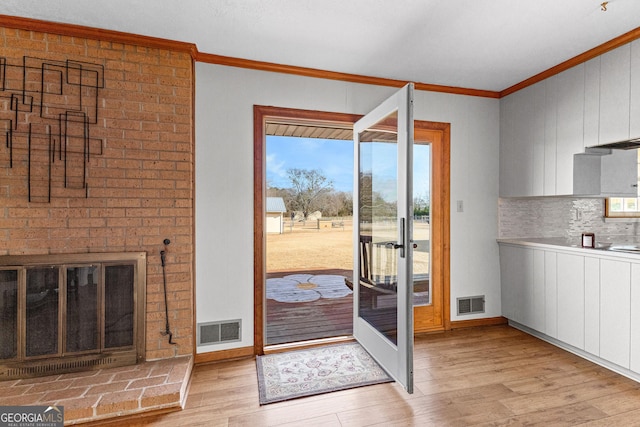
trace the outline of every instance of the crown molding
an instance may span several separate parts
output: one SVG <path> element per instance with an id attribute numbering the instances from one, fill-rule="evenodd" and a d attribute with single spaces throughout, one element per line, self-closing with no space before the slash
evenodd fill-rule
<path id="1" fill-rule="evenodd" d="M 582 63 L 586 62 L 607 52 L 640 38 L 640 27 L 639 27 L 613 39 L 585 52 L 525 80 L 499 92 L 499 97 L 501 98 L 510 94 L 518 91 L 562 72 Z"/>
<path id="2" fill-rule="evenodd" d="M 193 57 L 197 49 L 195 44 L 153 37 L 139 35 L 72 24 L 59 23 L 5 15 L 0 15 L 0 26 L 2 27 L 53 34 L 64 36 L 85 38 L 102 41 L 134 45 L 145 47 L 189 53 Z"/>
<path id="3" fill-rule="evenodd" d="M 295 66 L 237 58 L 212 54 L 197 52 L 194 59 L 199 62 L 265 71 L 299 75 L 309 77 L 352 82 L 357 83 L 374 85 L 396 87 L 402 87 L 409 83 L 409 81 L 375 77 L 345 73 Z M 416 82 L 414 82 L 416 90 L 439 92 L 463 95 L 493 98 L 499 98 L 499 92 L 439 85 Z"/>
<path id="4" fill-rule="evenodd" d="M 28 18 L 0 15 L 0 26 L 9 28 L 75 37 L 127 44 L 189 53 L 194 61 L 213 64 L 310 77 L 382 86 L 403 87 L 408 81 L 397 80 L 344 73 L 244 59 L 199 52 L 195 44 L 110 30 L 96 28 L 72 24 L 59 23 Z M 418 90 L 493 98 L 499 98 L 499 92 L 420 83 L 416 82 L 414 87 Z"/>
<path id="5" fill-rule="evenodd" d="M 200 52 L 194 43 L 183 42 L 116 31 L 71 24 L 67 24 L 5 15 L 0 15 L 0 26 L 10 28 L 76 37 L 148 47 L 189 53 L 194 61 L 219 65 L 319 78 L 382 86 L 403 87 L 408 81 L 352 74 L 245 59 Z M 589 60 L 632 41 L 640 38 L 640 26 L 605 43 L 501 91 L 492 91 L 414 82 L 416 90 L 491 98 L 501 98 Z"/>

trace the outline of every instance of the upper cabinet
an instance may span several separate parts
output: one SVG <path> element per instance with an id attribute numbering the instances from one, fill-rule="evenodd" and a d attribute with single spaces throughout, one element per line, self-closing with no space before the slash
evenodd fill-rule
<path id="1" fill-rule="evenodd" d="M 604 155 L 590 154 L 578 154 L 574 156 L 573 171 L 573 195 L 580 196 L 625 197 L 637 197 L 638 163 L 636 150 L 609 150 L 611 154 Z"/>
<path id="2" fill-rule="evenodd" d="M 573 193 L 573 163 L 574 155 L 584 151 L 584 96 L 585 92 L 584 79 L 584 63 L 558 74 L 557 90 L 556 149 L 556 195 L 568 195 Z"/>
<path id="3" fill-rule="evenodd" d="M 636 40 L 503 98 L 501 103 L 500 170 L 500 197 L 511 197 L 575 195 L 634 196 L 638 170 L 635 150 L 590 158 L 587 165 L 584 157 L 579 159 L 590 175 L 586 178 L 575 174 L 574 156 L 585 152 L 585 148 L 640 136 L 640 40 Z M 576 185 L 581 190 L 576 194 Z"/>
<path id="4" fill-rule="evenodd" d="M 506 97 L 501 100 L 501 122 L 500 169 L 500 191 L 502 197 L 515 197 L 525 195 L 542 195 L 544 190 L 544 166 L 546 162 L 545 155 L 545 86 L 542 82 L 523 89 Z"/>
<path id="5" fill-rule="evenodd" d="M 630 90 L 630 138 L 640 138 L 640 39 L 631 43 L 631 57 Z"/>
<path id="6" fill-rule="evenodd" d="M 584 126 L 584 147 L 591 147 L 599 144 L 600 116 L 600 76 L 601 58 L 597 57 L 584 63 L 584 118 L 583 122 Z"/>
<path id="7" fill-rule="evenodd" d="M 600 78 L 600 115 L 599 144 L 624 140 L 629 138 L 630 101 L 631 51 L 631 45 L 628 44 L 606 53 L 601 56 Z"/>
<path id="8" fill-rule="evenodd" d="M 539 146 L 544 143 L 544 126 L 544 86 L 538 85 L 533 85 L 502 99 L 501 104 L 501 138 L 511 142 L 500 146 L 500 187 L 505 197 L 542 192 L 542 174 L 538 174 L 533 165 L 544 167 L 544 147 Z M 539 182 L 534 183 L 534 177 L 539 178 Z"/>

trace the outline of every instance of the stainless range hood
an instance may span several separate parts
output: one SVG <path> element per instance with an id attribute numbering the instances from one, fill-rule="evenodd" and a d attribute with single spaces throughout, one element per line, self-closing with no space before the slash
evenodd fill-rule
<path id="1" fill-rule="evenodd" d="M 640 148 L 640 137 L 636 138 L 603 144 L 587 148 L 587 151 L 591 150 L 608 149 L 617 149 L 624 150 L 635 149 Z"/>
<path id="2" fill-rule="evenodd" d="M 640 138 L 633 139 L 606 144 L 586 148 L 584 153 L 574 154 L 573 184 L 573 194 L 577 196 L 594 197 L 638 197 L 638 155 L 635 150 L 640 148 Z"/>

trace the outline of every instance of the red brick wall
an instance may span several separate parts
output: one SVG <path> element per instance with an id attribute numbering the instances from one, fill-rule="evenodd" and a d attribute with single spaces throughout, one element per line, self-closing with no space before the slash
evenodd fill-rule
<path id="1" fill-rule="evenodd" d="M 88 188 L 64 188 L 64 174 L 59 161 L 52 170 L 50 203 L 39 196 L 46 193 L 46 179 L 32 179 L 32 186 L 37 200 L 28 201 L 28 182 L 26 136 L 16 134 L 13 167 L 9 167 L 3 127 L 0 129 L 0 255 L 141 251 L 147 252 L 147 309 L 146 352 L 148 360 L 193 353 L 193 293 L 194 289 L 193 258 L 193 184 L 194 150 L 192 125 L 193 109 L 193 67 L 190 53 L 5 28 L 0 27 L 0 54 L 9 66 L 22 65 L 24 56 L 54 61 L 80 61 L 104 66 L 104 88 L 98 91 L 97 123 L 90 125 L 90 137 L 102 139 L 102 154 L 90 153 L 87 177 Z M 165 330 L 164 299 L 160 253 L 165 237 L 171 240 L 167 253 L 167 279 L 169 316 L 176 346 L 171 346 L 160 332 Z M 9 102 L 6 91 L 0 91 L 0 119 L 6 119 Z M 23 131 L 26 121 L 39 122 L 35 114 L 21 113 L 17 123 Z M 9 80 L 13 74 L 6 73 Z"/>

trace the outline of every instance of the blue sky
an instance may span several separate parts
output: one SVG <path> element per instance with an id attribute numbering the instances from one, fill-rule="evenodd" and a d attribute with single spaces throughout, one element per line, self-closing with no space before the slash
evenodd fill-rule
<path id="1" fill-rule="evenodd" d="M 267 181 L 270 186 L 284 188 L 291 187 L 286 172 L 289 168 L 310 169 L 319 169 L 334 183 L 334 190 L 352 192 L 353 188 L 353 141 L 329 140 L 313 138 L 302 138 L 267 136 L 266 161 Z"/>
<path id="2" fill-rule="evenodd" d="M 267 136 L 266 157 L 266 174 L 268 185 L 275 187 L 286 188 L 291 186 L 286 171 L 291 168 L 308 169 L 318 169 L 333 182 L 335 191 L 353 192 L 353 141 L 329 140 L 314 138 L 304 138 Z M 425 197 L 428 192 L 429 184 L 429 167 L 414 166 L 414 194 Z M 424 145 L 414 145 L 414 161 L 429 163 L 429 154 Z M 396 170 L 394 164 L 393 167 L 377 168 L 378 172 L 385 171 L 383 175 L 388 174 L 390 178 L 395 175 Z"/>

